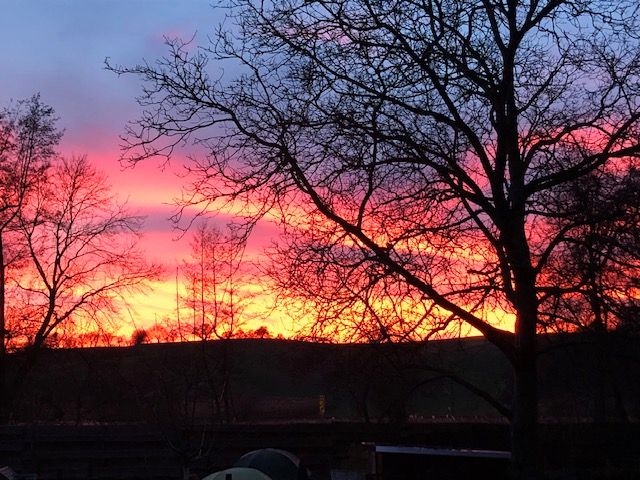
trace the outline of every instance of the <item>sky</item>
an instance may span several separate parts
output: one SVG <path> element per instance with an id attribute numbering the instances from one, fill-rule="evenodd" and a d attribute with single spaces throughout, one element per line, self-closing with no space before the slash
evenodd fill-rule
<path id="1" fill-rule="evenodd" d="M 206 42 L 207 36 L 224 18 L 224 10 L 212 6 L 210 0 L 0 0 L 0 108 L 39 92 L 43 102 L 52 106 L 60 118 L 59 126 L 66 129 L 60 151 L 65 156 L 85 155 L 101 170 L 108 174 L 114 189 L 134 212 L 146 216 L 145 235 L 142 245 L 150 261 L 163 263 L 167 268 L 166 280 L 155 284 L 149 293 L 130 299 L 135 309 L 125 315 L 122 331 L 125 335 L 133 329 L 149 327 L 167 317 L 175 318 L 176 292 L 175 269 L 189 254 L 189 234 L 181 239 L 169 218 L 175 210 L 171 203 L 180 194 L 183 180 L 177 177 L 179 161 L 163 171 L 157 162 L 147 161 L 133 168 L 123 169 L 119 162 L 121 139 L 127 122 L 138 118 L 140 111 L 134 99 L 141 93 L 141 81 L 133 76 L 119 76 L 105 69 L 106 58 L 113 65 L 132 66 L 145 60 L 152 62 L 166 53 L 165 37 L 189 39 L 194 38 L 196 44 Z M 273 334 L 292 335 L 294 325 L 285 312 L 271 309 L 271 293 L 267 293 L 254 302 L 252 322 L 245 329 L 253 329 L 265 324 Z M 248 254 L 254 259 L 278 233 L 276 226 L 263 222 L 254 233 L 248 246 Z M 222 226 L 226 219 L 218 218 L 215 222 Z"/>
<path id="2" fill-rule="evenodd" d="M 150 260 L 164 262 L 170 271 L 189 254 L 189 239 L 176 240 L 179 236 L 168 219 L 173 212 L 172 200 L 179 196 L 182 182 L 171 169 L 162 171 L 153 160 L 124 171 L 118 162 L 120 139 L 126 122 L 137 118 L 139 111 L 134 99 L 140 92 L 140 81 L 133 77 L 119 77 L 105 69 L 105 59 L 120 65 L 133 65 L 144 60 L 152 61 L 166 53 L 164 37 L 203 40 L 223 18 L 224 12 L 211 6 L 211 1 L 193 0 L 184 1 L 154 0 L 0 0 L 0 66 L 0 108 L 39 92 L 43 102 L 53 107 L 60 118 L 59 126 L 66 130 L 60 149 L 63 156 L 86 155 L 101 170 L 106 172 L 120 199 L 126 199 L 131 209 L 147 217 L 143 246 Z M 174 315 L 175 299 L 175 279 L 169 275 L 166 281 L 156 285 L 148 294 L 135 299 L 136 310 L 128 317 L 136 328 L 149 326 L 164 317 Z M 255 233 L 249 247 L 249 254 L 258 254 L 262 245 L 268 244 L 275 229 L 263 224 Z M 268 325 L 270 332 L 287 334 L 290 326 L 278 315 L 265 313 L 257 323 Z"/>

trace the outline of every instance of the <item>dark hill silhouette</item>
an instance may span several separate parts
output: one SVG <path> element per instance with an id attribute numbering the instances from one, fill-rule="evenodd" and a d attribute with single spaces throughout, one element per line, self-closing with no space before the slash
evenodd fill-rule
<path id="1" fill-rule="evenodd" d="M 53 422 L 76 423 L 96 422 L 209 423 L 336 419 L 378 422 L 398 422 L 428 420 L 461 420 L 502 421 L 501 414 L 481 397 L 483 391 L 500 402 L 508 402 L 512 386 L 508 366 L 496 348 L 479 338 L 432 341 L 426 344 L 380 345 L 345 345 L 312 343 L 287 340 L 244 339 L 198 343 L 143 344 L 131 347 L 55 349 L 45 351 L 19 393 L 13 417 L 14 422 Z M 640 417 L 640 341 L 610 335 L 605 365 L 597 346 L 586 336 L 563 336 L 545 337 L 540 358 L 541 396 L 541 415 L 548 420 L 584 421 L 593 418 L 596 406 L 604 403 L 606 419 L 636 418 Z M 9 365 L 15 368 L 23 356 L 14 354 Z M 466 381 L 478 387 L 476 392 L 469 391 Z"/>

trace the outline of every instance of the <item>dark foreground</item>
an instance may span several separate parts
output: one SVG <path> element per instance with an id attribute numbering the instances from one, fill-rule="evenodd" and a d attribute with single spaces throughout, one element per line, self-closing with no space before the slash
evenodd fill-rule
<path id="1" fill-rule="evenodd" d="M 242 454 L 257 448 L 274 447 L 288 450 L 298 455 L 311 471 L 313 480 L 336 478 L 347 480 L 371 478 L 374 445 L 421 446 L 443 449 L 473 449 L 505 451 L 508 447 L 508 432 L 506 424 L 436 422 L 419 424 L 393 425 L 322 421 L 310 423 L 237 424 L 233 425 L 203 426 L 182 431 L 141 424 L 0 426 L 0 464 L 11 466 L 26 479 L 162 479 L 201 478 L 208 473 L 228 467 Z M 549 478 L 576 479 L 640 479 L 640 423 L 622 424 L 549 424 L 542 427 L 544 464 Z M 378 476 L 386 480 L 429 478 L 447 479 L 462 478 L 487 478 L 486 472 L 493 478 L 506 477 L 509 462 L 447 457 L 378 455 Z"/>
<path id="2" fill-rule="evenodd" d="M 0 427 L 0 466 L 8 465 L 33 479 L 192 479 L 228 467 L 241 455 L 256 448 L 279 447 L 301 456 L 316 480 L 364 480 L 373 470 L 372 451 L 378 446 L 423 447 L 446 455 L 378 454 L 378 480 L 502 478 L 508 467 L 508 461 L 471 460 L 450 449 L 508 451 L 508 425 L 492 405 L 460 381 L 467 381 L 500 403 L 508 405 L 513 389 L 509 367 L 500 352 L 483 340 L 471 338 L 418 344 L 340 345 L 270 340 L 239 340 L 200 343 L 141 345 L 128 348 L 58 349 L 42 351 L 37 364 L 13 394 L 10 426 Z M 611 336 L 604 346 L 583 335 L 542 337 L 539 364 L 542 461 L 550 479 L 640 479 L 640 342 L 636 337 Z M 25 356 L 17 353 L 10 358 L 8 373 L 16 378 Z"/>

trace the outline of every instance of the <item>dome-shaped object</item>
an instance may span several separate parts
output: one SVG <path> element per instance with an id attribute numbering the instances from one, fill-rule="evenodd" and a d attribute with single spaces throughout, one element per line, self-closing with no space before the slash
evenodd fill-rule
<path id="1" fill-rule="evenodd" d="M 253 468 L 239 467 L 234 467 L 228 469 L 216 472 L 206 476 L 201 480 L 273 480 L 273 479 L 261 471 Z"/>
<path id="2" fill-rule="evenodd" d="M 17 477 L 16 473 L 9 467 L 5 466 L 0 468 L 0 480 L 15 480 Z"/>
<path id="3" fill-rule="evenodd" d="M 293 454 L 287 451 L 271 448 L 267 448 L 249 452 L 245 454 L 236 461 L 234 467 L 247 467 L 259 470 L 269 476 L 273 480 L 308 480 L 309 476 L 306 468 L 302 466 L 300 460 Z"/>

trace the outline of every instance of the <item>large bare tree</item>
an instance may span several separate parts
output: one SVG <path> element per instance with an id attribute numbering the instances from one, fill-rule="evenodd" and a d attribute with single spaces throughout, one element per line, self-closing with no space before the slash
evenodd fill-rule
<path id="1" fill-rule="evenodd" d="M 178 40 L 169 42 L 170 54 L 154 63 L 111 69 L 140 76 L 146 83 L 139 101 L 145 112 L 128 130 L 126 157 L 134 163 L 150 156 L 170 157 L 177 147 L 191 141 L 210 149 L 210 155 L 194 160 L 190 202 L 207 205 L 227 198 L 261 205 L 258 211 L 279 210 L 291 234 L 285 247 L 288 276 L 280 286 L 334 308 L 318 327 L 364 323 L 367 337 L 425 336 L 455 320 L 475 328 L 506 355 L 513 368 L 515 386 L 511 414 L 513 464 L 519 478 L 538 476 L 536 352 L 541 300 L 557 288 L 547 271 L 550 259 L 570 235 L 571 227 L 557 229 L 552 199 L 558 186 L 579 180 L 597 169 L 624 172 L 638 163 L 640 114 L 639 5 L 632 0 L 440 0 L 380 2 L 371 0 L 275 0 L 271 2 L 231 1 L 229 29 L 218 29 L 210 44 L 194 49 Z M 516 317 L 512 330 L 492 322 L 491 311 L 504 311 Z M 238 72 L 233 80 L 221 72 Z"/>

